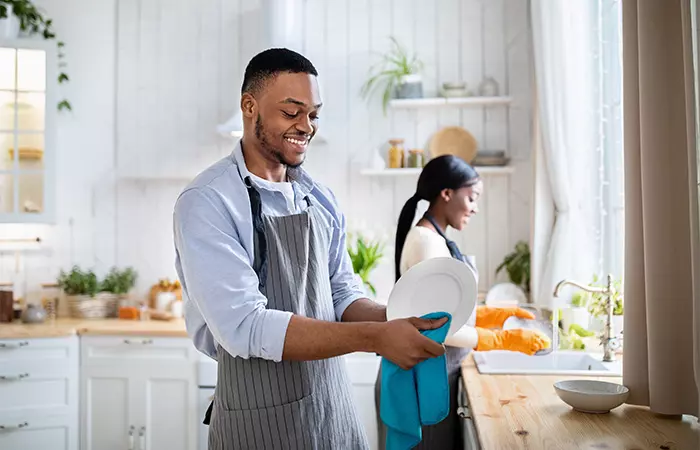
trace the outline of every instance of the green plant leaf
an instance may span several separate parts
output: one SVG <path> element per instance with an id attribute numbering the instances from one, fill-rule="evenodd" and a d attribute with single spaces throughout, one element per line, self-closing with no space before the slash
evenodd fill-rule
<path id="1" fill-rule="evenodd" d="M 67 82 L 69 81 L 69 77 L 64 73 L 60 73 L 60 74 L 58 77 L 58 83 L 62 83 Z"/>
<path id="2" fill-rule="evenodd" d="M 59 111 L 66 110 L 72 111 L 72 107 L 70 103 L 66 100 L 62 100 L 58 105 L 57 107 Z"/>

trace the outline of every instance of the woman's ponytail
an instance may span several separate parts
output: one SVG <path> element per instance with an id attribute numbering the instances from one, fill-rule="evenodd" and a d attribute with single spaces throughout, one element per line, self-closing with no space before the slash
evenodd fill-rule
<path id="1" fill-rule="evenodd" d="M 396 234 L 395 249 L 395 277 L 397 282 L 401 275 L 400 265 L 403 248 L 408 234 L 412 226 L 415 216 L 418 204 L 420 200 L 420 195 L 416 194 L 408 200 L 403 207 L 399 216 Z"/>

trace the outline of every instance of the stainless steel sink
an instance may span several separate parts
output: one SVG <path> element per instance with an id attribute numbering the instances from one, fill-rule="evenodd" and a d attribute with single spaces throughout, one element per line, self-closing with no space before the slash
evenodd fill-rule
<path id="1" fill-rule="evenodd" d="M 474 352 L 474 360 L 480 373 L 485 374 L 552 375 L 595 376 L 605 376 L 618 377 L 622 375 L 622 367 L 620 362 L 602 363 L 602 355 L 594 355 L 579 351 L 556 351 L 547 355 L 531 356 L 518 352 L 496 350 L 498 351 Z"/>

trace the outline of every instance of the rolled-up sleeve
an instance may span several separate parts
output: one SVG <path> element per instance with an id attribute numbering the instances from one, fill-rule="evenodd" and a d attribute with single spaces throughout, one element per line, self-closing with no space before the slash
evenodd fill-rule
<path id="1" fill-rule="evenodd" d="M 329 269 L 332 294 L 335 312 L 337 320 L 341 321 L 344 312 L 352 303 L 361 298 L 367 297 L 359 278 L 355 275 L 347 248 L 345 216 L 336 209 L 332 213 L 336 222 L 333 227 L 333 233 L 329 253 Z"/>
<path id="2" fill-rule="evenodd" d="M 230 354 L 244 358 L 257 357 L 278 362 L 282 360 L 285 336 L 292 313 L 267 308 L 267 299 L 258 289 L 259 280 L 251 265 L 249 257 L 242 245 L 233 220 L 216 193 L 204 187 L 187 190 L 178 198 L 174 213 L 174 234 L 179 268 L 189 300 L 202 317 L 213 338 Z M 201 335 L 203 330 L 187 330 L 192 335 Z M 211 354 L 211 349 L 200 348 L 205 354 Z"/>

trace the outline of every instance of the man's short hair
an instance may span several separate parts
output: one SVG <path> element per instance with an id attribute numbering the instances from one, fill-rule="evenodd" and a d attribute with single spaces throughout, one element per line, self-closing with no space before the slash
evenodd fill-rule
<path id="1" fill-rule="evenodd" d="M 248 64 L 245 71 L 241 92 L 242 94 L 247 92 L 253 94 L 259 92 L 266 82 L 280 73 L 304 73 L 318 76 L 317 70 L 309 60 L 300 54 L 291 50 L 284 48 L 271 48 L 260 53 L 253 57 Z"/>

